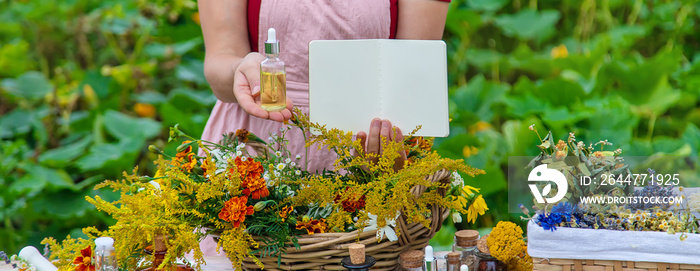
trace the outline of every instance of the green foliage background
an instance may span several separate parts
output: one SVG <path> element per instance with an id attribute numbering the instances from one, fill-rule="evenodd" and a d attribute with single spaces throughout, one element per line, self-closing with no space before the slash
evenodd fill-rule
<path id="1" fill-rule="evenodd" d="M 537 138 L 527 127 L 533 123 L 541 131 L 552 130 L 560 139 L 572 131 L 586 141 L 610 140 L 627 155 L 667 154 L 697 156 L 700 145 L 700 43 L 698 20 L 700 5 L 697 0 L 566 0 L 562 1 L 452 0 L 444 37 L 448 45 L 451 115 L 451 137 L 436 140 L 437 149 L 443 156 L 466 159 L 469 164 L 486 170 L 487 174 L 466 181 L 482 189 L 491 210 L 474 225 L 447 223 L 435 240 L 436 245 L 448 244 L 456 228 L 489 228 L 501 220 L 518 220 L 517 215 L 507 213 L 505 169 L 508 156 L 536 155 Z M 110 0 L 22 1 L 0 0 L 0 249 L 16 253 L 23 245 L 37 245 L 45 235 L 59 238 L 88 225 L 106 226 L 112 222 L 83 199 L 85 195 L 115 196 L 109 191 L 93 191 L 93 185 L 106 178 L 116 178 L 138 164 L 140 173 L 152 175 L 152 155 L 147 150 L 147 144 L 165 145 L 167 127 L 179 122 L 182 129 L 193 135 L 201 133 L 215 100 L 203 76 L 203 47 L 195 1 L 120 1 Z M 562 44 L 567 48 L 568 56 L 553 58 L 552 49 Z M 139 108 L 155 108 L 153 116 Z M 699 164 L 696 158 L 690 166 L 696 168 Z M 684 185 L 699 185 L 690 180 Z"/>

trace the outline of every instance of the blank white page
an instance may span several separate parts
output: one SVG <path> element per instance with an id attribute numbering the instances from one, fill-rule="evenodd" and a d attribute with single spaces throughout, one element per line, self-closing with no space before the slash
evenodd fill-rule
<path id="1" fill-rule="evenodd" d="M 394 125 L 400 127 L 406 134 L 419 125 L 423 128 L 417 133 L 422 136 L 441 137 L 449 136 L 449 114 L 448 105 L 446 47 L 444 41 L 424 41 L 385 40 L 381 45 L 380 54 L 382 73 L 382 105 L 384 118 L 391 120 Z"/>
<path id="2" fill-rule="evenodd" d="M 379 53 L 378 40 L 319 41 L 309 42 L 309 93 L 310 121 L 326 125 L 327 128 L 336 128 L 346 131 L 351 131 L 355 134 L 359 131 L 367 130 L 372 119 L 379 116 L 381 112 L 379 97 L 380 76 L 378 59 Z"/>
<path id="3" fill-rule="evenodd" d="M 442 137 L 449 135 L 446 60 L 445 44 L 441 41 L 409 40 L 333 40 L 331 41 L 312 41 L 309 46 L 309 61 L 310 117 L 311 121 L 326 124 L 328 128 L 336 128 L 355 133 L 359 131 L 368 131 L 371 120 L 376 117 L 390 120 L 405 133 L 412 131 L 417 125 L 422 125 L 422 129 L 415 135 Z"/>

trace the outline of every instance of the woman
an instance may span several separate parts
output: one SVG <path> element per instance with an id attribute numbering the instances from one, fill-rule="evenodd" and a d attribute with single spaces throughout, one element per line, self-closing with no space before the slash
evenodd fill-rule
<path id="1" fill-rule="evenodd" d="M 308 43 L 312 40 L 353 39 L 442 39 L 449 0 L 247 0 L 199 0 L 198 5 L 206 49 L 204 69 L 206 78 L 218 99 L 201 138 L 218 143 L 223 134 L 244 128 L 263 138 L 283 127 L 282 121 L 291 119 L 291 111 L 295 105 L 308 114 Z M 259 96 L 260 64 L 266 57 L 257 50 L 262 47 L 269 27 L 275 28 L 281 49 L 280 58 L 286 63 L 287 91 L 287 108 L 279 112 L 268 112 L 261 108 Z M 368 133 L 359 132 L 357 136 L 365 148 L 365 152 L 381 154 L 381 137 L 397 141 L 404 140 L 398 127 L 395 137 L 392 132 L 392 126 L 389 120 L 374 119 L 370 124 Z M 312 148 L 309 152 L 307 169 L 311 172 L 330 167 L 337 156 L 329 151 Z M 288 149 L 294 154 L 304 155 L 304 138 L 298 129 L 291 129 L 287 135 L 290 142 Z M 206 254 L 213 254 L 213 242 L 209 238 L 202 243 L 202 251 Z M 395 167 L 400 169 L 405 159 L 405 153 L 397 162 Z"/>

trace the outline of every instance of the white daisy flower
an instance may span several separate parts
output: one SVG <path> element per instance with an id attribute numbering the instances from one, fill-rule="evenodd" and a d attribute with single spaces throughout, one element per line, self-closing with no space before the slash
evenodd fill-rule
<path id="1" fill-rule="evenodd" d="M 291 158 L 286 158 L 285 161 L 285 163 L 289 164 L 291 162 Z"/>
<path id="2" fill-rule="evenodd" d="M 451 181 L 452 186 L 456 187 L 460 187 L 460 188 L 464 186 L 464 180 L 461 176 L 457 171 L 453 171 L 452 174 L 452 183 Z"/>
<path id="3" fill-rule="evenodd" d="M 296 155 L 296 158 L 297 160 L 302 158 L 301 157 L 300 155 Z"/>
<path id="4" fill-rule="evenodd" d="M 462 221 L 462 217 L 460 213 L 458 212 L 453 212 L 452 215 L 452 219 L 455 224 L 463 222 Z"/>
<path id="5" fill-rule="evenodd" d="M 244 143 L 240 143 L 237 147 L 236 145 L 236 149 L 239 149 L 237 150 L 244 148 L 245 148 L 246 144 Z"/>
<path id="6" fill-rule="evenodd" d="M 291 162 L 290 165 L 291 167 L 295 167 L 296 165 L 296 163 L 295 162 Z"/>
<path id="7" fill-rule="evenodd" d="M 277 165 L 277 169 L 279 170 L 283 170 L 286 166 L 284 163 L 280 163 Z"/>
<path id="8" fill-rule="evenodd" d="M 282 156 L 282 152 L 281 151 L 277 151 L 276 150 L 275 155 L 278 157 Z"/>
<path id="9" fill-rule="evenodd" d="M 242 156 L 242 151 L 238 150 L 236 153 L 236 156 Z"/>
<path id="10" fill-rule="evenodd" d="M 241 161 L 245 162 L 246 160 L 247 162 L 247 158 L 245 156 L 241 156 Z"/>
<path id="11" fill-rule="evenodd" d="M 396 233 L 392 227 L 396 227 L 396 218 L 398 218 L 398 213 L 395 219 L 386 219 L 386 226 L 379 228 L 377 224 L 378 220 L 378 216 L 368 213 L 368 217 L 370 218 L 369 225 L 363 229 L 366 231 L 377 230 L 376 237 L 378 240 L 382 240 L 385 234 L 389 241 L 397 241 L 398 239 Z"/>
<path id="12" fill-rule="evenodd" d="M 297 176 L 301 175 L 301 171 L 299 170 L 295 170 L 295 175 L 299 175 Z"/>

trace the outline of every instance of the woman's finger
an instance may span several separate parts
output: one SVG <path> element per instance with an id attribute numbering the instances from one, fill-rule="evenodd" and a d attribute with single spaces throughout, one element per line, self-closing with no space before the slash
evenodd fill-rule
<path id="1" fill-rule="evenodd" d="M 386 140 L 391 140 L 392 136 L 392 129 L 391 122 L 388 120 L 383 120 L 381 125 L 380 134 L 380 143 L 379 153 L 380 155 L 383 151 L 382 143 L 381 142 L 383 142 Z"/>
<path id="2" fill-rule="evenodd" d="M 378 117 L 372 120 L 370 127 L 369 132 L 367 139 L 367 144 L 366 153 L 371 154 L 380 155 L 380 146 L 381 144 L 380 137 L 382 122 Z M 378 157 L 375 157 L 370 160 L 376 161 Z"/>

